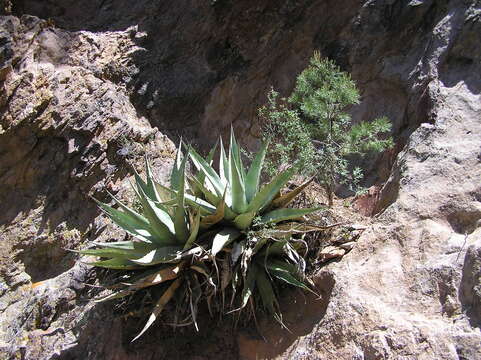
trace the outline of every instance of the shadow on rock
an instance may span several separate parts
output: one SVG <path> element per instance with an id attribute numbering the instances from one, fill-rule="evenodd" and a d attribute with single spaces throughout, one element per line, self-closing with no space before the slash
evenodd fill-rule
<path id="1" fill-rule="evenodd" d="M 459 290 L 459 298 L 464 310 L 468 316 L 470 322 L 473 327 L 481 327 L 481 286 L 480 282 L 481 276 L 481 242 L 479 242 L 470 246 L 467 251 L 465 256 L 461 282 Z"/>
<path id="2" fill-rule="evenodd" d="M 283 316 L 283 321 L 289 330 L 280 327 L 279 324 L 270 319 L 261 319 L 259 326 L 259 332 L 255 331 L 248 332 L 243 330 L 238 337 L 239 354 L 241 359 L 245 360 L 266 359 L 274 359 L 281 355 L 285 356 L 288 348 L 295 343 L 301 337 L 311 333 L 316 326 L 322 326 L 322 320 L 327 310 L 332 292 L 335 284 L 335 280 L 332 273 L 328 272 L 322 272 L 315 280 L 316 288 L 320 298 L 312 294 L 307 294 L 300 292 L 291 292 L 283 294 L 278 298 Z"/>

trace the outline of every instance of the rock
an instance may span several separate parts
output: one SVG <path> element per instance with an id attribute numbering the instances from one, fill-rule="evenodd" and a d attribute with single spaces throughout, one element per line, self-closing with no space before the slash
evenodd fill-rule
<path id="1" fill-rule="evenodd" d="M 365 216 L 370 216 L 375 215 L 378 209 L 379 198 L 380 192 L 380 186 L 373 185 L 368 189 L 366 193 L 356 196 L 354 200 L 353 207 Z"/>
<path id="2" fill-rule="evenodd" d="M 478 234 L 476 243 L 470 245 L 465 255 L 460 288 L 460 301 L 470 320 L 473 326 L 481 327 L 481 246 L 480 237 Z"/>
<path id="3" fill-rule="evenodd" d="M 288 359 L 353 359 L 462 359 L 481 358 L 481 334 L 479 330 L 479 258 L 481 188 L 477 179 L 481 179 L 480 152 L 481 138 L 472 135 L 481 133 L 481 94 L 473 88 L 469 79 L 459 78 L 455 84 L 439 80 L 435 84 L 437 95 L 430 110 L 434 123 L 421 125 L 410 137 L 409 142 L 399 155 L 391 178 L 385 189 L 395 182 L 396 192 L 381 192 L 381 196 L 392 196 L 385 209 L 373 220 L 373 224 L 362 233 L 354 248 L 339 261 L 330 263 L 319 272 L 327 272 L 336 280 L 326 313 L 308 334 L 299 337 L 289 345 L 278 346 L 278 357 Z M 458 69 L 447 67 L 444 79 L 454 76 Z M 260 349 L 252 352 L 262 359 L 265 353 Z M 276 349 L 276 338 L 268 344 Z"/>
<path id="4" fill-rule="evenodd" d="M 353 242 L 349 242 L 338 245 L 343 249 L 347 251 L 352 250 L 356 243 L 357 242 L 351 241 Z"/>
<path id="5" fill-rule="evenodd" d="M 266 1 L 164 2 L 116 0 L 0 1 L 0 14 L 12 12 L 14 16 L 0 16 L 0 311 L 0 352 L 2 358 L 45 359 L 135 359 L 152 358 L 242 359 L 259 358 L 308 359 L 480 359 L 479 304 L 480 151 L 480 4 L 467 1 L 370 1 L 284 2 Z M 157 175 L 164 181 L 175 149 L 171 141 L 154 127 L 176 135 L 179 131 L 201 146 L 210 146 L 220 134 L 227 134 L 232 123 L 244 145 L 257 146 L 260 126 L 255 114 L 271 84 L 285 96 L 293 87 L 296 75 L 304 68 L 314 48 L 333 59 L 357 81 L 364 101 L 350 110 L 356 122 L 386 115 L 392 120 L 397 147 L 378 158 L 367 159 L 368 186 L 387 180 L 368 209 L 377 214 L 369 228 L 348 230 L 356 236 L 340 236 L 328 253 L 343 254 L 342 260 L 329 262 L 314 277 L 319 296 L 283 292 L 280 302 L 288 332 L 266 319 L 260 319 L 261 335 L 245 328 L 232 337 L 232 329 L 205 321 L 200 334 L 179 329 L 178 337 L 160 323 L 140 343 L 128 344 L 141 319 L 128 313 L 121 319 L 112 304 L 95 305 L 91 300 L 103 275 L 81 264 L 77 256 L 65 249 L 79 249 L 92 241 L 124 236 L 102 217 L 87 195 L 107 200 L 106 188 L 129 200 L 127 181 L 133 167 L 140 169 L 144 153 L 152 157 Z M 347 255 L 345 248 L 356 242 Z"/>
<path id="6" fill-rule="evenodd" d="M 321 262 L 325 262 L 328 260 L 335 258 L 341 257 L 346 253 L 346 249 L 340 248 L 333 246 L 327 246 L 321 250 L 318 256 L 319 261 Z"/>
<path id="7" fill-rule="evenodd" d="M 258 107 L 266 101 L 267 90 L 273 85 L 284 96 L 292 90 L 296 76 L 305 66 L 312 52 L 317 49 L 324 55 L 334 59 L 345 70 L 350 71 L 361 89 L 363 102 L 352 109 L 354 121 L 367 120 L 386 115 L 394 122 L 393 135 L 403 143 L 380 162 L 370 162 L 372 184 L 378 178 L 384 180 L 389 176 L 391 164 L 410 134 L 420 123 L 431 121 L 431 99 L 435 94 L 433 84 L 446 66 L 454 65 L 458 73 L 469 74 L 469 61 L 476 55 L 477 4 L 459 0 L 451 2 L 420 1 L 395 4 L 389 0 L 375 2 L 344 0 L 336 5 L 336 12 L 331 12 L 331 3 L 301 2 L 201 2 L 194 5 L 181 2 L 153 3 L 147 0 L 137 1 L 134 7 L 129 0 L 85 1 L 60 0 L 54 3 L 23 0 L 17 5 L 14 13 L 35 15 L 45 19 L 51 18 L 61 29 L 99 34 L 108 32 L 113 38 L 116 31 L 137 27 L 138 31 L 129 33 L 139 49 L 127 49 L 128 59 L 123 63 L 138 69 L 123 80 L 136 106 L 157 128 L 181 132 L 205 147 L 210 147 L 220 134 L 227 135 L 232 123 L 243 143 L 255 147 L 258 143 L 260 127 L 256 115 Z M 122 65 L 114 63 L 105 71 L 121 72 Z"/>
<path id="8" fill-rule="evenodd" d="M 0 242 L 0 331 L 2 358 L 51 359 L 82 341 L 79 329 L 87 331 L 97 323 L 86 318 L 99 316 L 92 300 L 94 292 L 84 284 L 94 285 L 95 277 L 91 269 L 79 262 L 79 256 L 72 252 L 91 240 L 117 238 L 125 236 L 107 222 L 89 196 L 107 200 L 106 188 L 131 202 L 127 189 L 129 177 L 134 167 L 142 170 L 143 154 L 152 158 L 158 178 L 165 182 L 176 149 L 171 141 L 138 115 L 123 87 L 113 82 L 110 67 L 124 62 L 127 49 L 135 49 L 128 31 L 114 35 L 73 34 L 51 26 L 48 22 L 26 15 L 19 18 L 11 16 L 0 17 L 0 90 L 2 94 L 0 105 Z M 99 318 L 113 322 L 112 308 Z M 100 338 L 93 356 L 101 351 Z M 123 68 L 122 75 L 129 72 L 128 66 Z"/>
<path id="9" fill-rule="evenodd" d="M 333 233 L 331 242 L 337 246 L 347 243 L 355 242 L 367 228 L 366 226 L 352 225 L 348 225 L 337 228 Z"/>
<path id="10" fill-rule="evenodd" d="M 145 118 L 139 118 L 128 97 L 118 85 L 100 76 L 109 58 L 111 64 L 121 60 L 130 34 L 121 35 L 116 39 L 71 34 L 49 26 L 47 22 L 31 17 L 25 16 L 20 19 L 13 17 L 4 17 L 0 19 L 5 41 L 3 65 L 15 67 L 1 83 L 7 102 L 1 107 L 0 176 L 3 188 L 0 194 L 0 223 L 3 227 L 2 235 L 21 259 L 34 281 L 61 273 L 73 265 L 74 257 L 64 250 L 75 248 L 87 234 L 94 220 L 100 214 L 88 196 L 105 197 L 105 189 L 118 190 L 120 182 L 127 176 L 135 162 L 142 161 L 143 153 L 154 151 L 157 163 L 171 161 L 175 148 L 167 138 L 151 127 Z M 97 62 L 88 62 L 82 57 L 101 46 L 103 58 L 97 56 Z M 67 45 L 78 48 L 78 53 L 68 49 Z"/>

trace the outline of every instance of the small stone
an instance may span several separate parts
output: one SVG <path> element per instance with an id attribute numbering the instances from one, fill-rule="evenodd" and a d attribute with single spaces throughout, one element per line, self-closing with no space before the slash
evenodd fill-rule
<path id="1" fill-rule="evenodd" d="M 333 246 L 327 246 L 320 252 L 319 257 L 320 262 L 324 262 L 328 260 L 334 258 L 341 257 L 347 252 L 344 249 Z"/>
<path id="2" fill-rule="evenodd" d="M 346 250 L 347 251 L 352 250 L 352 249 L 356 243 L 355 241 L 350 241 L 352 242 L 348 242 L 340 245 L 341 248 Z"/>

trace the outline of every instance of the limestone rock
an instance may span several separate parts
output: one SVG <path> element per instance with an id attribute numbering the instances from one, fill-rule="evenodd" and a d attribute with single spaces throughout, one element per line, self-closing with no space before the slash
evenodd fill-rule
<path id="1" fill-rule="evenodd" d="M 114 76 L 128 76 L 129 67 L 119 66 L 121 74 L 114 75 L 112 68 L 125 61 L 129 49 L 133 49 L 130 30 L 113 36 L 65 32 L 52 26 L 46 21 L 30 16 L 0 18 L 0 167 L 0 310 L 0 358 L 49 359 L 74 346 L 81 337 L 77 332 L 79 327 L 88 332 L 95 320 L 85 320 L 100 315 L 91 299 L 95 292 L 85 284 L 94 285 L 95 272 L 79 262 L 79 257 L 68 250 L 75 250 L 93 239 L 117 238 L 125 235 L 110 226 L 89 197 L 94 196 L 108 201 L 105 189 L 123 196 L 128 186 L 128 177 L 134 166 L 140 171 L 144 153 L 152 157 L 159 177 L 163 182 L 176 150 L 171 141 L 137 114 L 121 84 L 113 82 Z M 111 309 L 100 316 L 107 318 L 112 315 Z"/>
<path id="2" fill-rule="evenodd" d="M 341 257 L 346 253 L 346 249 L 340 248 L 333 246 L 327 246 L 321 250 L 318 257 L 320 262 L 325 262 L 328 260 L 336 258 Z"/>
<path id="3" fill-rule="evenodd" d="M 479 327 L 481 324 L 481 243 L 478 236 L 478 240 L 473 244 L 469 246 L 465 256 L 461 281 L 460 292 L 460 300 L 463 307 L 468 315 L 470 320 L 473 325 Z"/>
<path id="4" fill-rule="evenodd" d="M 0 14 L 13 12 L 13 16 L 0 16 L 0 350 L 2 358 L 41 359 L 143 359 L 151 357 L 193 359 L 472 359 L 481 358 L 479 264 L 481 179 L 480 10 L 479 1 L 367 1 L 150 1 L 110 0 L 8 1 L 0 1 Z M 138 343 L 129 345 L 129 335 L 139 329 L 136 316 L 114 314 L 114 304 L 94 305 L 91 300 L 103 275 L 82 264 L 76 255 L 66 250 L 86 246 L 90 240 L 123 237 L 100 214 L 87 195 L 107 200 L 104 189 L 116 191 L 128 200 L 127 179 L 133 167 L 141 169 L 140 162 L 145 152 L 154 158 L 155 171 L 164 181 L 175 147 L 161 131 L 176 135 L 179 131 L 200 145 L 209 145 L 233 124 L 244 144 L 255 146 L 260 130 L 255 114 L 271 84 L 285 95 L 292 89 L 297 73 L 303 69 L 314 48 L 337 61 L 344 70 L 349 70 L 361 89 L 363 102 L 350 110 L 355 121 L 386 115 L 393 121 L 397 147 L 378 159 L 368 159 L 369 185 L 388 180 L 365 206 L 376 215 L 367 229 L 357 229 L 359 238 L 339 237 L 335 248 L 357 243 L 340 261 L 331 261 L 314 277 L 318 294 L 283 293 L 281 304 L 288 332 L 265 319 L 259 319 L 262 337 L 251 329 L 242 329 L 233 337 L 232 330 L 204 321 L 201 334 L 183 330 L 176 338 L 160 324 Z"/>
<path id="5" fill-rule="evenodd" d="M 271 349 L 259 343 L 250 343 L 250 352 L 260 358 L 270 357 L 274 353 L 278 358 L 291 359 L 481 359 L 481 334 L 479 329 L 480 249 L 481 163 L 480 156 L 481 138 L 475 134 L 481 134 L 481 94 L 471 86 L 470 80 L 459 79 L 455 84 L 439 80 L 432 85 L 437 95 L 433 100 L 433 124 L 422 124 L 410 137 L 409 142 L 397 158 L 393 174 L 384 189 L 396 187 L 396 196 L 360 237 L 352 251 L 337 262 L 330 263 L 320 271 L 319 276 L 328 273 L 335 283 L 331 290 L 326 312 L 309 331 L 297 333 L 293 338 L 281 340 L 282 336 L 269 338 Z M 448 69 L 444 77 L 452 77 L 457 69 Z M 266 333 L 272 332 L 270 325 L 263 328 Z M 391 196 L 391 192 L 381 192 L 381 196 Z M 320 289 L 326 286 L 319 282 Z"/>

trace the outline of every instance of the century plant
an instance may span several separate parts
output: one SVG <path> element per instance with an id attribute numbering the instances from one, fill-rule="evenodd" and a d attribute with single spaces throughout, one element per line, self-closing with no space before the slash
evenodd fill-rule
<path id="1" fill-rule="evenodd" d="M 169 301 L 175 296 L 180 306 L 189 311 L 190 320 L 197 329 L 197 305 L 201 300 L 205 300 L 211 313 L 241 311 L 250 302 L 253 310 L 256 301 L 260 301 L 266 311 L 282 324 L 282 319 L 276 294 L 281 283 L 312 291 L 310 283 L 305 274 L 306 265 L 303 257 L 307 252 L 307 245 L 301 236 L 307 232 L 320 230 L 315 226 L 303 222 L 303 217 L 314 212 L 320 208 L 295 209 L 287 207 L 295 197 L 305 189 L 312 179 L 290 191 L 280 194 L 282 189 L 295 173 L 295 166 L 285 169 L 261 188 L 260 183 L 262 169 L 268 145 L 264 144 L 254 158 L 248 170 L 244 167 L 239 146 L 232 132 L 227 155 L 221 140 L 218 173 L 212 164 L 216 145 L 205 160 L 190 146 L 182 153 L 184 146 L 180 143 L 170 178 L 170 187 L 164 186 L 154 179 L 150 165 L 146 160 L 146 178 L 145 182 L 136 172 L 134 190 L 141 207 L 140 214 L 111 195 L 118 209 L 96 200 L 102 211 L 131 236 L 131 240 L 103 243 L 93 243 L 100 248 L 79 251 L 83 254 L 107 258 L 91 263 L 96 266 L 121 270 L 144 270 L 142 274 L 133 276 L 129 283 L 122 282 L 125 288 L 101 299 L 108 300 L 129 295 L 139 290 L 156 285 L 165 287 L 165 291 L 155 305 L 147 323 L 134 340 L 140 337 L 152 324 Z M 186 162 L 190 158 L 197 172 L 189 175 L 186 170 Z M 231 300 L 226 301 L 227 294 Z"/>

